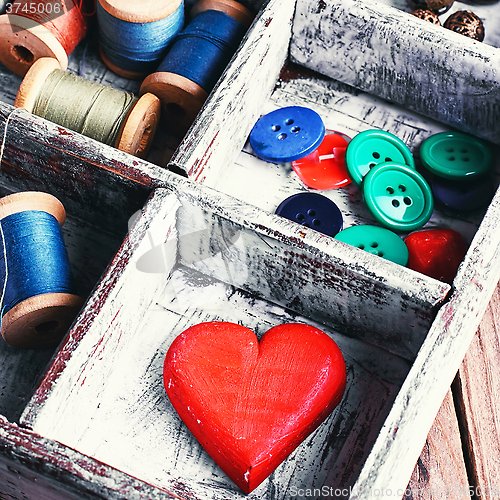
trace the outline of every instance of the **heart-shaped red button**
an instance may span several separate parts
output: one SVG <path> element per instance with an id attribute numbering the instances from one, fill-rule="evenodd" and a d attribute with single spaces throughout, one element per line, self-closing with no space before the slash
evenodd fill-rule
<path id="1" fill-rule="evenodd" d="M 426 275 L 447 283 L 452 284 L 459 266 L 463 260 L 467 251 L 467 243 L 460 233 L 450 228 L 431 228 L 429 229 L 416 231 L 408 235 L 404 240 L 407 246 L 409 253 L 409 257 L 407 267 Z"/>
<path id="2" fill-rule="evenodd" d="M 164 365 L 164 384 L 169 398 L 181 418 L 196 438 L 221 468 L 243 492 L 248 493 L 254 489 L 326 418 L 341 400 L 346 384 L 346 367 L 341 351 L 332 339 L 319 329 L 307 325 L 292 323 L 275 326 L 265 333 L 260 342 L 252 330 L 237 324 L 225 322 L 210 322 L 198 324 L 186 330 L 175 339 L 168 351 Z"/>

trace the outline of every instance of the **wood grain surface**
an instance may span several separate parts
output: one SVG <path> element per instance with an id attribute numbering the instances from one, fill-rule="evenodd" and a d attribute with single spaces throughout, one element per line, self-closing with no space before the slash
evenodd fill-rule
<path id="1" fill-rule="evenodd" d="M 454 402 L 451 388 L 447 393 L 428 436 L 421 454 L 418 460 L 404 495 L 403 500 L 441 500 L 445 499 L 456 500 L 469 498 L 469 483 L 463 453 L 457 411 Z"/>
<path id="2" fill-rule="evenodd" d="M 459 403 L 459 409 L 462 414 L 467 455 L 466 459 L 471 463 L 471 471 L 477 498 L 492 500 L 500 497 L 500 426 L 499 422 L 500 408 L 500 289 L 497 288 L 486 311 L 478 332 L 475 336 L 460 368 L 455 386 Z"/>

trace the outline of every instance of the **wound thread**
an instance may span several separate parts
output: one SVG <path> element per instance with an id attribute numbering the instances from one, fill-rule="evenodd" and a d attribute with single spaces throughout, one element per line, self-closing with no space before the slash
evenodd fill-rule
<path id="1" fill-rule="evenodd" d="M 148 21 L 141 20 L 133 22 L 129 20 L 120 18 L 107 11 L 100 0 L 97 4 L 97 14 L 99 29 L 99 39 L 101 51 L 105 57 L 105 62 L 114 70 L 118 69 L 129 73 L 146 74 L 154 70 L 165 55 L 169 45 L 182 28 L 184 24 L 184 2 L 181 0 L 179 4 L 171 14 L 156 20 Z"/>
<path id="2" fill-rule="evenodd" d="M 108 145 L 114 145 L 124 121 L 132 108 L 137 101 L 136 97 L 128 93 L 87 80 L 71 73 L 55 69 L 48 77 L 38 94 L 33 109 L 33 114 L 40 116 L 74 131 Z"/>

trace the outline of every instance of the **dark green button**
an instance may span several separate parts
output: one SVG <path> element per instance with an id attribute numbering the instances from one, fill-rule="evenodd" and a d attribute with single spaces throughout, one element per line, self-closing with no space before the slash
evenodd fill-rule
<path id="1" fill-rule="evenodd" d="M 434 205 L 431 188 L 421 174 L 406 165 L 401 165 L 393 163 L 384 163 L 376 166 L 366 175 L 363 184 L 363 195 L 365 203 L 373 217 L 384 226 L 398 231 L 411 231 L 424 225 L 432 215 Z"/>
<path id="2" fill-rule="evenodd" d="M 352 226 L 341 231 L 334 238 L 355 247 L 362 249 L 370 253 L 404 266 L 407 264 L 409 255 L 408 249 L 401 237 L 388 229 L 377 226 L 369 225 Z"/>
<path id="3" fill-rule="evenodd" d="M 349 174 L 353 182 L 359 187 L 362 183 L 364 178 L 371 168 L 381 163 L 390 162 L 405 164 L 415 169 L 415 163 L 412 153 L 403 141 L 389 132 L 378 130 L 367 130 L 356 135 L 350 142 L 347 147 L 345 161 Z"/>
<path id="4" fill-rule="evenodd" d="M 462 179 L 466 177 L 470 177 L 479 176 L 486 173 L 490 168 L 492 164 L 492 153 L 487 143 L 471 135 L 460 132 L 443 132 L 431 136 L 424 141 L 420 148 L 420 153 L 422 164 L 430 171 L 438 176 L 450 179 Z"/>

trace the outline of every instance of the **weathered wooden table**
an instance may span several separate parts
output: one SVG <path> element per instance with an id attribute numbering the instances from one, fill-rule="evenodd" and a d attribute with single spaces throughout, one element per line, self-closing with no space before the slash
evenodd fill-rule
<path id="1" fill-rule="evenodd" d="M 412 475 L 405 498 L 426 499 L 498 498 L 500 490 L 500 472 L 498 458 L 500 454 L 500 430 L 498 424 L 500 412 L 500 402 L 498 398 L 498 379 L 500 371 L 499 348 L 500 304 L 500 285 L 493 296 L 451 388 L 446 397 L 429 434 L 424 448 Z"/>

